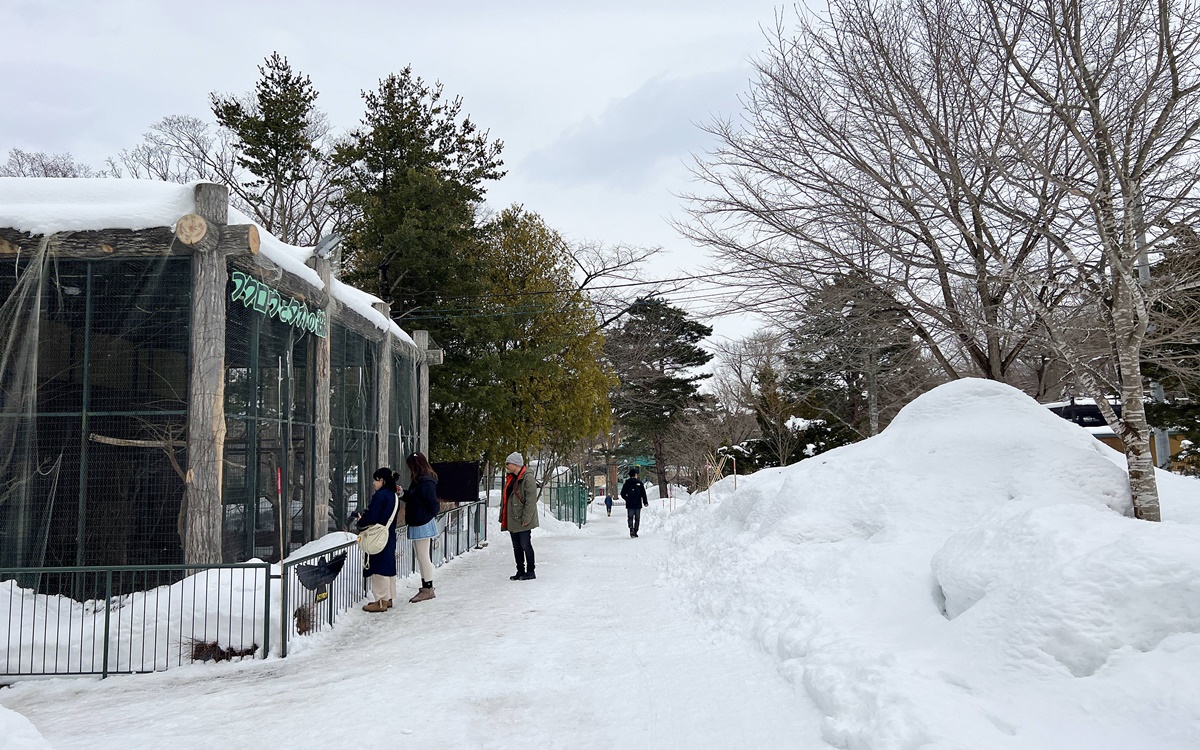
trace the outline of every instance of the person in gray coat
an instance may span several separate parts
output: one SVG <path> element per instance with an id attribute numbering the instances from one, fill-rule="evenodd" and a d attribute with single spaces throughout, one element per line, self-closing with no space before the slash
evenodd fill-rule
<path id="1" fill-rule="evenodd" d="M 503 490 L 500 517 L 501 529 L 510 532 L 516 564 L 516 572 L 509 580 L 535 580 L 535 556 L 531 541 L 531 531 L 539 525 L 537 506 L 537 490 L 533 477 L 529 475 L 521 454 L 513 451 L 506 459 L 506 478 Z"/>

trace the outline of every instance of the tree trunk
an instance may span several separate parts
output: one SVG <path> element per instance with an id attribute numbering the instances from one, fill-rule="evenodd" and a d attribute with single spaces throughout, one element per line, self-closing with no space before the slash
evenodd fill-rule
<path id="1" fill-rule="evenodd" d="M 665 474 L 666 466 L 664 447 L 664 436 L 660 433 L 654 435 L 652 442 L 653 450 L 656 466 L 656 476 L 661 498 L 667 496 L 667 482 Z"/>
<path id="2" fill-rule="evenodd" d="M 868 357 L 867 370 L 867 385 L 868 407 L 869 433 L 872 437 L 879 434 L 880 410 L 879 406 L 878 377 L 878 351 L 872 348 Z"/>
<path id="3" fill-rule="evenodd" d="M 1146 521 L 1160 521 L 1161 517 L 1154 463 L 1150 448 L 1151 430 L 1147 420 L 1143 398 L 1144 384 L 1140 366 L 1140 358 L 1143 327 L 1137 320 L 1135 290 L 1119 283 L 1113 314 L 1120 344 L 1116 352 L 1120 374 L 1122 411 L 1120 423 L 1128 470 L 1131 496 L 1135 517 Z"/>

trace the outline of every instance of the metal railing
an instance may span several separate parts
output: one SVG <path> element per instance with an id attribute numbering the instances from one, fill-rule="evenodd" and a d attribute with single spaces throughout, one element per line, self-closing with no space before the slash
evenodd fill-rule
<path id="1" fill-rule="evenodd" d="M 208 565 L 0 568 L 0 636 L 5 644 L 3 675 L 102 675 L 160 671 L 194 661 L 223 661 L 268 654 L 270 647 L 269 603 L 271 595 L 270 564 L 257 562 L 234 565 Z"/>
<path id="2" fill-rule="evenodd" d="M 438 515 L 439 534 L 431 547 L 431 555 L 434 565 L 438 567 L 472 549 L 479 549 L 487 539 L 487 511 L 486 500 L 466 504 L 444 511 Z M 398 573 L 400 577 L 406 577 L 418 571 L 414 548 L 406 533 L 407 527 L 401 525 L 398 529 L 397 557 Z"/>
<path id="3" fill-rule="evenodd" d="M 350 541 L 335 547 L 284 562 L 280 567 L 281 588 L 280 627 L 280 657 L 286 657 L 289 640 L 333 626 L 338 616 L 350 609 L 364 598 L 363 555 L 356 541 Z M 312 573 L 307 583 L 300 578 L 307 565 Z"/>
<path id="4" fill-rule="evenodd" d="M 339 616 L 366 598 L 362 554 L 356 542 L 352 541 L 281 563 L 275 575 L 269 562 L 220 565 L 0 568 L 0 643 L 5 646 L 1 676 L 101 675 L 160 671 L 195 661 L 223 661 L 268 655 L 275 634 L 280 657 L 286 656 L 290 640 L 331 627 Z M 484 500 L 443 511 L 438 517 L 440 533 L 431 550 L 437 567 L 487 541 L 487 508 Z M 407 576 L 417 570 L 415 555 L 404 526 L 399 526 L 397 550 L 398 575 Z M 336 570 L 331 562 L 344 554 Z M 274 611 L 273 591 L 280 608 Z"/>

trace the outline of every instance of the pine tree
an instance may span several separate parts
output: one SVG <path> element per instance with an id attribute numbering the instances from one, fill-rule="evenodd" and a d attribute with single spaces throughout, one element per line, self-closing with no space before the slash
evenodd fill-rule
<path id="1" fill-rule="evenodd" d="M 381 81 L 376 91 L 364 92 L 366 110 L 362 124 L 335 152 L 334 161 L 341 170 L 344 205 L 357 217 L 347 228 L 345 244 L 347 279 L 363 288 L 374 288 L 379 297 L 391 304 L 393 315 L 403 326 L 425 328 L 447 354 L 442 366 L 431 369 L 431 449 L 442 458 L 477 458 L 471 442 L 454 437 L 456 427 L 452 420 L 460 406 L 469 413 L 477 408 L 465 403 L 485 397 L 464 388 L 463 383 L 482 382 L 486 377 L 477 354 L 492 341 L 491 324 L 470 306 L 489 290 L 489 269 L 484 261 L 483 231 L 478 221 L 478 208 L 486 193 L 485 183 L 502 177 L 501 142 L 493 141 L 468 118 L 461 116 L 461 99 L 445 100 L 441 85 L 428 86 L 408 68 Z"/>
<path id="2" fill-rule="evenodd" d="M 315 108 L 317 93 L 309 77 L 293 72 L 286 58 L 274 51 L 259 68 L 260 74 L 254 93 L 244 99 L 211 93 L 211 106 L 218 123 L 235 135 L 237 152 L 236 163 L 254 176 L 240 192 L 268 230 L 286 242 L 295 242 L 298 207 L 293 199 L 296 187 L 308 177 L 306 166 L 322 157 L 314 144 L 315 128 L 323 118 Z"/>
<path id="3" fill-rule="evenodd" d="M 812 420 L 824 420 L 829 428 L 829 442 L 839 445 L 877 434 L 902 405 L 931 384 L 932 373 L 904 313 L 887 294 L 860 275 L 840 275 L 827 282 L 810 300 L 797 317 L 787 358 L 789 373 L 786 384 L 801 405 L 797 415 Z"/>
<path id="4" fill-rule="evenodd" d="M 632 439 L 642 438 L 651 445 L 658 469 L 657 476 L 660 492 L 667 493 L 665 441 L 670 430 L 699 397 L 699 383 L 712 375 L 692 373 L 694 369 L 708 363 L 714 355 L 698 347 L 698 343 L 712 334 L 712 328 L 689 318 L 686 312 L 654 297 L 645 297 L 634 303 L 627 318 L 609 333 L 606 350 L 621 383 L 612 397 L 615 416 L 632 435 Z"/>

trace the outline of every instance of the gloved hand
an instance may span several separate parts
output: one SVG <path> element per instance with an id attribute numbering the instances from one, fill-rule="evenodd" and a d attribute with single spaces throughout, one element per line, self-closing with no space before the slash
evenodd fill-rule
<path id="1" fill-rule="evenodd" d="M 649 504 L 648 500 L 645 500 L 644 503 L 644 507 L 648 507 L 649 505 Z"/>

